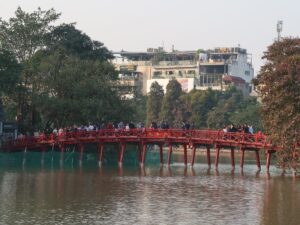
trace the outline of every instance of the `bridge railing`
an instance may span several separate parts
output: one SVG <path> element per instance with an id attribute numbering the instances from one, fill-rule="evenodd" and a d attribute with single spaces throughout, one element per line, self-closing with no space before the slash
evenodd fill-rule
<path id="1" fill-rule="evenodd" d="M 174 138 L 184 138 L 193 140 L 217 142 L 228 143 L 246 143 L 253 144 L 259 146 L 264 146 L 267 142 L 266 136 L 261 133 L 252 134 L 236 132 L 224 132 L 221 130 L 193 130 L 171 129 L 153 129 L 142 128 L 138 129 L 106 129 L 94 131 L 83 131 L 65 132 L 57 134 L 52 134 L 46 135 L 42 134 L 36 137 L 32 136 L 26 136 L 13 140 L 7 141 L 4 145 L 11 146 L 33 146 L 42 143 L 51 143 L 76 140 L 80 141 L 84 139 L 88 140 L 92 139 L 97 141 L 97 140 L 110 137 L 113 138 L 117 138 L 121 137 L 123 138 L 130 137 L 159 139 Z"/>

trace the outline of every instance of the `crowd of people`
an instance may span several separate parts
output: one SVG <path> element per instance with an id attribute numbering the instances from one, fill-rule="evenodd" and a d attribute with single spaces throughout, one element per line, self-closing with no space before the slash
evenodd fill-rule
<path id="1" fill-rule="evenodd" d="M 135 124 L 136 123 L 131 122 L 125 123 L 121 121 L 121 122 L 117 123 L 113 123 L 109 122 L 109 123 L 94 124 L 90 123 L 87 125 L 83 125 L 79 126 L 75 125 L 64 128 L 58 128 L 60 129 L 54 128 L 51 132 L 56 135 L 60 135 L 66 132 L 87 131 L 96 131 L 104 129 L 112 130 L 110 129 L 126 130 L 135 129 L 146 128 L 144 124 L 145 123 L 140 122 Z M 224 132 L 242 132 L 246 133 L 253 134 L 254 132 L 253 126 L 249 125 L 245 123 L 245 124 L 241 125 L 237 125 L 231 124 L 227 126 L 224 126 L 222 130 Z M 168 129 L 172 128 L 166 121 L 156 122 L 152 121 L 149 127 L 151 129 Z M 193 130 L 196 129 L 195 123 L 193 122 L 190 124 L 189 122 L 183 121 L 181 125 L 181 127 L 175 127 L 175 129 Z"/>
<path id="2" fill-rule="evenodd" d="M 253 126 L 251 125 L 249 125 L 245 123 L 246 124 L 236 126 L 233 124 L 232 124 L 228 126 L 224 126 L 222 130 L 224 131 L 222 132 L 241 132 L 253 134 L 254 132 Z"/>

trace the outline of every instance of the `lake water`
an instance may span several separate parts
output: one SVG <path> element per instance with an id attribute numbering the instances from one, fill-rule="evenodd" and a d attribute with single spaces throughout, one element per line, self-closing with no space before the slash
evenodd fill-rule
<path id="1" fill-rule="evenodd" d="M 100 167 L 94 161 L 84 160 L 80 166 L 76 157 L 66 155 L 62 164 L 52 155 L 41 159 L 41 153 L 34 153 L 30 156 L 22 153 L 15 153 L 8 156 L 3 154 L 0 157 L 0 224 L 128 224 L 252 224 L 275 225 L 279 224 L 296 225 L 300 224 L 300 182 L 289 175 L 284 175 L 272 165 L 268 175 L 263 164 L 261 172 L 257 171 L 253 155 L 247 155 L 244 170 L 240 171 L 238 164 L 235 170 L 231 169 L 229 157 L 223 155 L 220 159 L 219 170 L 215 170 L 214 166 L 209 170 L 206 164 L 204 155 L 197 156 L 195 167 L 184 167 L 181 155 L 175 155 L 171 167 L 161 166 L 157 163 L 149 162 L 142 168 L 137 165 L 131 166 L 125 164 L 121 166 L 105 164 Z M 151 154 L 146 156 L 151 158 Z"/>

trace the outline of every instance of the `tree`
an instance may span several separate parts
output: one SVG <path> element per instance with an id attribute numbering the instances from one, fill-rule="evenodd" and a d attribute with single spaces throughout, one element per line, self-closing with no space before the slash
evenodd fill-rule
<path id="1" fill-rule="evenodd" d="M 147 99 L 147 125 L 154 121 L 158 121 L 161 108 L 162 102 L 164 96 L 164 92 L 162 86 L 160 86 L 157 82 L 153 82 L 155 83 L 152 83 L 150 88 L 150 92 Z"/>
<path id="2" fill-rule="evenodd" d="M 28 60 L 39 50 L 43 48 L 46 44 L 46 38 L 48 34 L 54 28 L 50 24 L 57 20 L 61 14 L 57 14 L 54 9 L 52 9 L 45 11 L 41 10 L 40 8 L 32 13 L 27 13 L 23 11 L 19 6 L 15 13 L 15 18 L 10 18 L 8 22 L 3 20 L 0 17 L 0 36 L 1 48 L 5 49 L 13 53 L 19 62 L 24 62 Z"/>
<path id="3" fill-rule="evenodd" d="M 13 55 L 13 54 L 6 50 L 2 49 L 0 49 L 0 98 L 2 96 L 1 95 L 10 94 L 14 92 L 18 81 L 21 69 L 21 67 Z"/>
<path id="4" fill-rule="evenodd" d="M 62 24 L 62 25 L 55 27 L 51 32 L 47 34 L 48 49 L 51 49 L 51 51 L 63 50 L 66 54 L 73 55 L 77 55 L 79 58 L 84 59 L 96 60 L 105 61 L 113 58 L 113 56 L 109 50 L 102 43 L 98 41 L 94 41 L 88 36 L 81 31 L 75 28 L 74 24 Z"/>
<path id="5" fill-rule="evenodd" d="M 103 121 L 113 121 L 122 118 L 122 107 L 124 111 L 128 108 L 121 101 L 117 92 L 111 88 L 112 84 L 108 74 L 109 71 L 113 71 L 113 66 L 106 62 L 86 60 L 81 60 L 74 56 L 70 56 L 62 58 L 58 55 L 49 55 L 41 65 L 40 72 L 47 75 L 42 78 L 43 87 L 38 97 L 35 99 L 37 108 L 40 112 L 42 125 L 44 126 L 52 124 L 57 127 L 63 126 L 67 126 L 75 124 L 86 124 L 89 122 L 97 123 Z"/>
<path id="6" fill-rule="evenodd" d="M 267 60 L 266 64 L 262 67 L 255 81 L 262 99 L 262 117 L 265 129 L 270 137 L 270 141 L 275 145 L 282 146 L 282 150 L 278 151 L 278 163 L 279 167 L 284 169 L 291 168 L 295 173 L 300 164 L 299 157 L 299 146 L 295 144 L 299 142 L 300 126 L 300 48 L 300 38 L 284 38 L 283 40 L 274 42 L 264 54 L 263 58 Z"/>
<path id="7" fill-rule="evenodd" d="M 38 51 L 45 48 L 47 40 L 47 36 L 54 27 L 50 25 L 59 18 L 60 14 L 58 14 L 52 9 L 45 11 L 41 10 L 40 8 L 32 13 L 25 13 L 19 6 L 15 13 L 15 17 L 11 18 L 7 21 L 0 19 L 0 37 L 1 49 L 11 52 L 20 64 L 23 67 L 18 80 L 17 88 L 13 97 L 13 101 L 16 103 L 15 106 L 16 115 L 20 130 L 23 132 L 27 130 L 34 125 L 34 119 L 36 110 L 33 104 L 33 99 L 37 93 L 35 74 L 33 72 L 31 59 Z"/>
<path id="8" fill-rule="evenodd" d="M 169 82 L 166 89 L 167 89 L 166 94 L 163 99 L 161 109 L 160 115 L 160 119 L 167 122 L 172 126 L 181 126 L 181 124 L 183 117 L 182 112 L 180 106 L 181 105 L 180 96 L 182 95 L 182 91 L 180 83 L 175 79 L 173 79 L 169 81 Z"/>

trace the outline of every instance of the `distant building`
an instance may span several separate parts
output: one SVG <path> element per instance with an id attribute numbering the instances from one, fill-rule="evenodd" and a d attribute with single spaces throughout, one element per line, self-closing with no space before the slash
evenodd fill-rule
<path id="1" fill-rule="evenodd" d="M 199 82 L 197 85 L 197 89 L 206 89 L 209 87 L 213 89 L 220 90 L 226 89 L 229 85 L 233 85 L 237 87 L 242 90 L 245 94 L 249 94 L 252 90 L 252 86 L 251 82 L 254 77 L 254 68 L 253 70 L 251 55 L 248 54 L 246 50 L 238 47 L 234 48 L 217 48 L 205 52 L 200 55 L 199 64 Z"/>
<path id="2" fill-rule="evenodd" d="M 201 51 L 180 51 L 172 50 L 172 52 L 166 52 L 161 48 L 156 49 L 150 48 L 145 52 L 129 52 L 123 51 L 114 53 L 115 58 L 113 62 L 121 77 L 128 77 L 128 74 L 132 74 L 130 78 L 139 80 L 133 85 L 139 85 L 139 88 L 143 94 L 147 94 L 150 90 L 151 84 L 156 81 L 165 89 L 170 79 L 175 78 L 181 84 L 183 91 L 188 92 L 194 89 L 199 89 L 204 90 L 208 88 L 219 90 L 225 90 L 228 86 L 233 85 L 242 90 L 247 96 L 251 91 L 251 81 L 254 75 L 251 59 L 244 48 L 217 48 L 213 50 Z M 138 73 L 138 78 L 135 74 Z"/>

